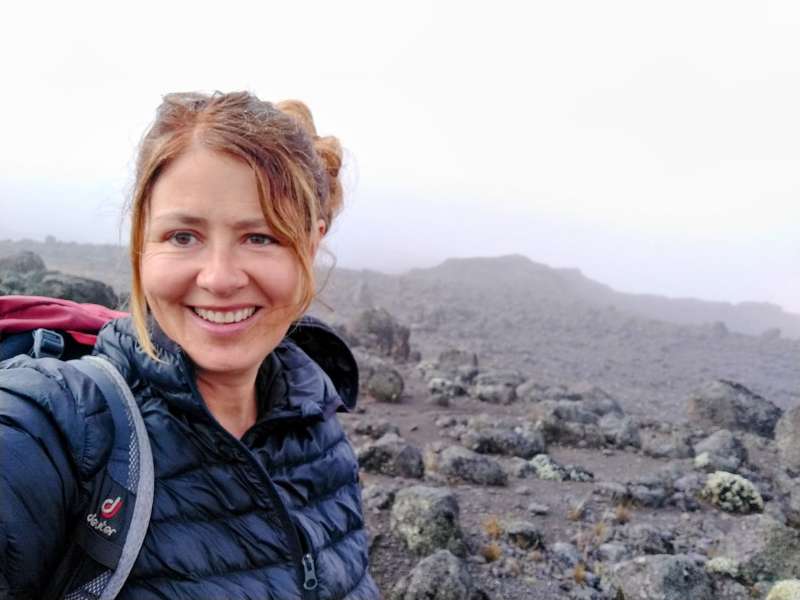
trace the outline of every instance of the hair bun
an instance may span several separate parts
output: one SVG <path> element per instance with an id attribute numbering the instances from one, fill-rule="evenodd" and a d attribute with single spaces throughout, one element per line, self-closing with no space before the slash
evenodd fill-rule
<path id="1" fill-rule="evenodd" d="M 343 192 L 339 176 L 343 161 L 343 151 L 339 140 L 333 136 L 318 136 L 311 111 L 306 104 L 298 100 L 286 100 L 279 102 L 275 105 L 280 111 L 292 117 L 312 139 L 314 149 L 324 168 L 328 178 L 327 185 L 328 199 L 327 206 L 322 206 L 322 215 L 328 226 L 343 204 Z"/>

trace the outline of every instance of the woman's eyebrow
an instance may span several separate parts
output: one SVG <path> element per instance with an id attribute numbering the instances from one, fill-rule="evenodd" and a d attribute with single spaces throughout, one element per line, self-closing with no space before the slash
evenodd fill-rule
<path id="1" fill-rule="evenodd" d="M 208 219 L 187 213 L 179 212 L 168 212 L 153 217 L 153 221 L 163 221 L 172 222 L 183 225 L 199 226 L 203 226 L 208 223 Z M 238 230 L 254 229 L 266 227 L 266 219 L 262 216 L 237 221 L 231 226 Z"/>

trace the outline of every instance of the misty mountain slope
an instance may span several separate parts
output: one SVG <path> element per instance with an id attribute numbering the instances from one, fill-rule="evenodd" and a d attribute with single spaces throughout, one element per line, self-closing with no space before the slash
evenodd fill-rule
<path id="1" fill-rule="evenodd" d="M 687 397 L 696 387 L 716 377 L 739 381 L 784 407 L 795 405 L 800 397 L 800 341 L 729 333 L 724 327 L 681 325 L 643 318 L 611 305 L 591 301 L 586 289 L 598 285 L 573 271 L 554 270 L 517 256 L 492 259 L 452 259 L 435 268 L 416 270 L 400 276 L 342 270 L 333 273 L 323 297 L 335 312 L 317 306 L 318 315 L 343 323 L 368 306 L 383 306 L 412 328 L 412 344 L 429 359 L 445 348 L 456 346 L 476 351 L 486 366 L 515 369 L 546 384 L 590 381 L 618 395 L 630 412 L 675 420 L 683 417 Z"/>

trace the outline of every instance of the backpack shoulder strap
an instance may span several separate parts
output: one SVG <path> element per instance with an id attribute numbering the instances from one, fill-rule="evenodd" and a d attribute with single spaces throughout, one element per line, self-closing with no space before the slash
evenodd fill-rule
<path id="1" fill-rule="evenodd" d="M 154 489 L 154 474 L 152 454 L 148 436 L 138 405 L 123 377 L 108 360 L 95 356 L 86 356 L 79 360 L 70 361 L 71 365 L 88 375 L 99 387 L 111 411 L 115 430 L 113 447 L 107 465 L 93 480 L 88 514 L 76 530 L 74 543 L 103 568 L 88 581 L 79 581 L 77 589 L 66 589 L 65 600 L 113 600 L 124 585 L 142 546 L 150 521 Z"/>

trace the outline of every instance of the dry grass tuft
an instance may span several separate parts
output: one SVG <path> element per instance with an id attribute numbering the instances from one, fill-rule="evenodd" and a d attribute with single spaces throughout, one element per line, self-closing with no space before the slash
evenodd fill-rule
<path id="1" fill-rule="evenodd" d="M 619 524 L 623 524 L 627 523 L 631 520 L 633 513 L 630 504 L 626 502 L 622 502 L 624 503 L 617 504 L 614 511 L 614 521 Z"/>
<path id="2" fill-rule="evenodd" d="M 587 569 L 583 563 L 578 563 L 575 567 L 573 573 L 573 578 L 576 583 L 580 585 L 585 585 L 587 580 Z"/>
<path id="3" fill-rule="evenodd" d="M 570 503 L 566 514 L 566 518 L 571 521 L 582 521 L 586 514 L 587 503 L 586 500 L 581 500 L 579 501 Z"/>
<path id="4" fill-rule="evenodd" d="M 499 520 L 496 516 L 492 515 L 485 519 L 483 523 L 483 527 L 484 531 L 490 539 L 498 539 L 502 536 L 503 532 L 503 528 Z"/>
<path id="5" fill-rule="evenodd" d="M 528 559 L 532 562 L 542 562 L 545 557 L 541 549 L 536 549 L 531 551 L 528 555 Z"/>
<path id="6" fill-rule="evenodd" d="M 494 542 L 489 544 L 485 545 L 480 549 L 480 553 L 484 558 L 488 562 L 493 562 L 501 558 L 502 554 L 502 548 L 496 543 Z"/>
<path id="7" fill-rule="evenodd" d="M 605 542 L 607 538 L 609 533 L 607 524 L 603 521 L 597 521 L 592 528 L 592 536 L 594 540 L 595 544 L 599 545 Z"/>

